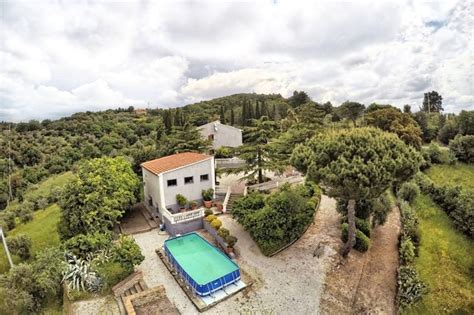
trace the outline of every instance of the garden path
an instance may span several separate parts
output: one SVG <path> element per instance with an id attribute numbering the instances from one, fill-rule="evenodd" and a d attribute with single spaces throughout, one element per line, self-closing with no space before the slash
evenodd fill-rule
<path id="1" fill-rule="evenodd" d="M 326 314 L 396 314 L 395 300 L 397 283 L 398 253 L 398 238 L 400 231 L 400 216 L 398 208 L 393 208 L 389 215 L 385 224 L 377 227 L 372 231 L 372 243 L 369 251 L 363 254 L 353 250 L 345 261 L 336 255 L 336 261 L 333 268 L 328 274 L 326 280 L 326 285 L 322 299 L 320 313 Z"/>

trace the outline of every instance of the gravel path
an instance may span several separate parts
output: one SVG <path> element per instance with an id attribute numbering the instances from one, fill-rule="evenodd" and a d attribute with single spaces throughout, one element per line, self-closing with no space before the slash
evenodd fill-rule
<path id="1" fill-rule="evenodd" d="M 335 210 L 335 201 L 323 196 L 320 209 L 315 217 L 315 221 L 301 239 L 284 251 L 270 258 L 261 254 L 257 246 L 246 231 L 228 215 L 220 215 L 223 225 L 239 238 L 236 248 L 241 254 L 237 260 L 242 269 L 254 280 L 254 284 L 246 292 L 240 293 L 222 302 L 204 313 L 209 314 L 267 313 L 278 314 L 314 314 L 318 312 L 319 304 L 325 275 L 329 261 L 329 256 L 335 253 L 334 248 L 339 237 L 338 232 L 338 215 Z M 133 236 L 142 249 L 146 259 L 138 268 L 143 271 L 145 281 L 150 288 L 160 284 L 164 285 L 169 299 L 179 310 L 183 314 L 199 314 L 155 253 L 155 249 L 162 245 L 168 235 L 159 235 L 156 230 Z M 314 251 L 318 244 L 326 245 L 325 255 L 320 258 L 313 257 Z"/>

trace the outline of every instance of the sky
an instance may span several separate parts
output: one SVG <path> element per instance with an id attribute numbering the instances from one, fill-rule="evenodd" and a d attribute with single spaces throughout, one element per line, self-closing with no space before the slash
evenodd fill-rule
<path id="1" fill-rule="evenodd" d="M 236 93 L 278 93 L 287 98 L 295 90 L 304 90 L 317 102 L 331 101 L 335 106 L 347 100 L 369 104 L 374 102 L 399 106 L 410 104 L 415 110 L 421 104 L 424 92 L 435 90 L 442 94 L 445 112 L 458 112 L 463 109 L 474 110 L 473 27 L 473 1 L 418 1 L 414 0 L 380 1 L 178 1 L 10 1 L 0 0 L 0 121 L 19 121 L 63 117 L 79 111 L 94 111 L 120 107 L 174 107 Z"/>

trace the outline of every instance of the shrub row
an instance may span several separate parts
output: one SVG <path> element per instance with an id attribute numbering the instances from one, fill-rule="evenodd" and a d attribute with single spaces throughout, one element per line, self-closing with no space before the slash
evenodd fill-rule
<path id="1" fill-rule="evenodd" d="M 458 160 L 468 163 L 474 163 L 474 135 L 467 135 L 463 136 L 459 135 L 449 142 L 449 147 L 451 151 Z"/>
<path id="2" fill-rule="evenodd" d="M 426 285 L 421 280 L 415 268 L 411 265 L 413 262 L 416 255 L 419 242 L 418 219 L 416 212 L 410 206 L 406 201 L 402 200 L 400 203 L 401 225 L 401 237 L 399 245 L 400 266 L 398 270 L 398 278 L 397 282 L 398 286 L 397 299 L 399 306 L 403 308 L 421 299 L 425 291 Z"/>
<path id="3" fill-rule="evenodd" d="M 422 192 L 430 196 L 453 220 L 455 227 L 472 238 L 474 238 L 474 191 L 468 189 L 462 190 L 460 186 L 440 185 L 436 184 L 424 174 L 421 173 L 416 176 L 416 180 Z"/>
<path id="4" fill-rule="evenodd" d="M 208 209 L 205 212 L 205 216 L 204 220 L 206 220 L 210 224 L 212 228 L 216 230 L 218 235 L 226 242 L 229 247 L 233 248 L 238 239 L 235 236 L 231 235 L 229 230 L 223 227 L 222 226 L 222 221 L 219 220 L 216 216 L 212 214 L 212 210 Z"/>

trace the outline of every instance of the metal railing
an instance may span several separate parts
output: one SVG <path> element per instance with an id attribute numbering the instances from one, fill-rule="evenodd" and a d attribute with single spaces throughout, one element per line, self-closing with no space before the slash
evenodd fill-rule
<path id="1" fill-rule="evenodd" d="M 227 209 L 227 206 L 232 192 L 231 187 L 230 185 L 227 189 L 226 195 L 224 199 L 223 206 L 223 213 L 226 213 Z"/>

